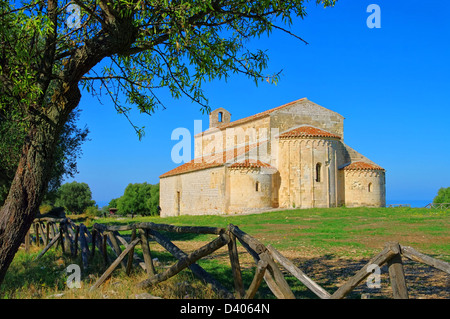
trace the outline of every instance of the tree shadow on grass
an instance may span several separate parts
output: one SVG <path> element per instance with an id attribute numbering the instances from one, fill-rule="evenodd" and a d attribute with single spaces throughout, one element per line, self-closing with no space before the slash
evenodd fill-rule
<path id="1" fill-rule="evenodd" d="M 350 279 L 369 262 L 370 258 L 354 259 L 341 258 L 332 254 L 322 256 L 313 258 L 296 258 L 292 260 L 296 266 L 304 272 L 312 279 L 331 294 Z M 410 298 L 415 299 L 421 298 L 430 299 L 441 298 L 448 299 L 450 295 L 450 276 L 444 272 L 424 264 L 419 263 L 403 258 L 403 263 L 406 283 L 408 288 L 408 293 Z M 375 287 L 366 279 L 361 282 L 356 288 L 345 297 L 349 299 L 359 299 L 363 297 L 374 299 L 389 299 L 393 298 L 387 266 L 385 263 L 380 269 L 380 287 Z"/>
<path id="2" fill-rule="evenodd" d="M 36 296 L 29 293 L 27 297 L 39 297 L 39 287 L 56 287 L 61 290 L 65 289 L 67 276 L 66 267 L 70 264 L 82 264 L 80 254 L 75 259 L 69 255 L 62 255 L 60 249 L 53 248 L 39 260 L 34 260 L 38 253 L 26 254 L 22 251 L 17 255 L 6 276 L 3 284 L 0 288 L 0 298 L 12 298 L 23 295 L 26 290 L 36 290 Z M 332 294 L 368 263 L 369 258 L 355 259 L 343 258 L 333 254 L 326 254 L 318 257 L 301 257 L 289 259 L 303 272 L 328 292 Z M 408 260 L 404 257 L 403 261 L 408 289 L 410 298 L 421 298 L 448 299 L 450 295 L 450 275 L 426 265 Z M 226 288 L 234 293 L 234 282 L 227 249 L 216 252 L 213 256 L 203 258 L 197 262 L 201 266 Z M 345 298 L 354 299 L 360 299 L 364 294 L 372 299 L 381 299 L 392 298 L 392 290 L 390 286 L 387 266 L 382 266 L 381 271 L 381 288 L 370 288 L 365 279 Z M 108 246 L 109 264 L 104 266 L 103 258 L 97 249 L 93 259 L 89 261 L 89 266 L 87 270 L 82 269 L 82 280 L 87 279 L 91 275 L 98 278 L 117 257 Z M 280 266 L 283 273 L 296 298 L 301 299 L 317 299 L 319 298 L 297 279 Z M 166 251 L 150 250 L 158 272 L 164 271 L 178 260 Z M 249 287 L 253 279 L 255 271 L 254 261 L 241 264 L 242 275 L 245 291 Z M 255 299 L 271 299 L 276 298 L 263 280 Z M 171 237 L 171 240 L 178 240 L 192 234 L 168 233 L 164 235 L 174 234 L 182 237 Z M 135 249 L 136 254 L 143 260 L 142 251 L 139 245 Z M 122 269 L 118 267 L 116 271 Z"/>
<path id="3" fill-rule="evenodd" d="M 0 287 L 0 298 L 16 298 L 16 291 L 20 294 L 24 293 L 29 297 L 39 297 L 39 289 L 47 287 L 56 287 L 59 289 L 64 289 L 66 278 L 65 264 L 70 264 L 69 259 L 62 257 L 58 258 L 53 251 L 50 251 L 39 260 L 35 260 L 37 253 L 31 254 L 22 253 L 18 255 L 10 266 L 6 275 L 4 281 Z"/>
<path id="4" fill-rule="evenodd" d="M 333 254 L 328 254 L 312 258 L 296 258 L 291 260 L 295 265 L 331 295 L 369 262 L 369 258 L 357 259 L 351 259 L 341 258 Z M 411 261 L 404 258 L 403 262 L 409 297 L 413 299 L 423 298 L 428 299 L 448 299 L 450 295 L 450 276 L 444 272 L 423 264 Z M 389 278 L 387 265 L 381 266 L 380 287 L 375 287 L 368 285 L 367 280 L 363 280 L 357 287 L 346 296 L 347 299 L 359 299 L 363 298 L 378 299 L 392 299 L 393 296 Z M 200 263 L 205 269 L 228 289 L 234 293 L 233 275 L 229 263 L 221 262 L 211 259 L 209 260 L 201 260 Z M 305 285 L 279 265 L 281 271 L 297 299 L 320 299 L 312 292 Z M 254 263 L 252 267 L 242 268 L 242 276 L 245 290 L 249 287 L 253 279 L 255 271 Z M 271 299 L 275 298 L 265 282 L 263 281 L 255 297 L 257 299 Z"/>

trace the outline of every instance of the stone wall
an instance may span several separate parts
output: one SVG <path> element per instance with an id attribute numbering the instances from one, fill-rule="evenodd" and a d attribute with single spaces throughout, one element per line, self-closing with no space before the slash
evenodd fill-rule
<path id="1" fill-rule="evenodd" d="M 270 119 L 270 128 L 278 128 L 281 133 L 304 124 L 319 128 L 339 136 L 343 139 L 344 134 L 343 125 L 344 117 L 339 114 L 307 100 L 303 100 L 291 105 L 276 111 L 271 114 Z"/>
<path id="2" fill-rule="evenodd" d="M 201 170 L 183 174 L 161 178 L 160 183 L 160 197 L 161 217 L 184 215 L 224 214 L 226 209 L 226 200 L 225 191 L 226 189 L 225 166 Z"/>
<path id="3" fill-rule="evenodd" d="M 299 208 L 322 207 L 333 207 L 337 205 L 338 198 L 337 189 L 337 169 L 335 145 L 340 142 L 330 139 L 308 138 L 297 138 L 293 139 L 280 139 L 279 150 L 279 164 L 278 169 L 280 173 L 281 183 L 279 193 L 279 203 L 280 207 L 295 207 Z"/>
<path id="4" fill-rule="evenodd" d="M 196 158 L 214 153 L 218 153 L 233 148 L 255 143 L 260 142 L 270 136 L 269 125 L 270 120 L 268 116 L 254 121 L 251 121 L 227 128 L 222 130 L 214 127 L 202 133 L 195 136 L 194 146 L 195 148 L 195 156 Z"/>
<path id="5" fill-rule="evenodd" d="M 209 116 L 209 126 L 210 128 L 219 126 L 230 122 L 231 120 L 231 115 L 226 109 L 222 108 L 219 108 L 212 111 Z"/>
<path id="6" fill-rule="evenodd" d="M 344 205 L 349 207 L 360 206 L 385 206 L 385 173 L 381 170 L 362 171 L 341 169 L 350 163 L 358 161 L 375 164 L 343 142 L 343 116 L 305 99 L 303 99 L 271 111 L 231 123 L 231 114 L 222 108 L 213 111 L 210 116 L 210 129 L 195 136 L 195 158 L 253 144 L 267 140 L 256 152 L 252 148 L 250 158 L 269 164 L 274 168 L 269 172 L 262 172 L 260 168 L 236 167 L 231 168 L 226 165 L 162 178 L 160 182 L 160 198 L 161 216 L 220 214 L 235 213 L 274 207 L 291 208 L 332 207 Z M 312 126 L 339 136 L 341 139 L 329 137 L 318 137 L 274 138 L 279 134 L 296 128 L 302 125 Z"/>
<path id="7" fill-rule="evenodd" d="M 383 207 L 386 205 L 385 198 L 385 172 L 378 170 L 369 171 L 349 170 L 344 170 L 342 174 L 344 178 L 345 203 L 346 207 L 358 207 L 362 206 L 371 207 Z"/>
<path id="8" fill-rule="evenodd" d="M 250 211 L 254 209 L 265 208 L 270 208 L 273 206 L 272 199 L 272 175 L 261 173 L 260 169 L 256 168 L 241 168 L 237 169 L 229 169 L 230 193 L 228 212 L 231 214 L 236 213 Z"/>

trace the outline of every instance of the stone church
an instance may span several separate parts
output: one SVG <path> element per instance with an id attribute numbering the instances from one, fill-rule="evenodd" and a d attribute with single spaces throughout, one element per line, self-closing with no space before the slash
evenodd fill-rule
<path id="1" fill-rule="evenodd" d="M 194 136 L 195 155 L 193 160 L 165 173 L 160 176 L 160 198 L 161 216 L 220 214 L 231 214 L 277 208 L 301 208 L 346 206 L 350 207 L 365 206 L 380 207 L 385 206 L 385 170 L 344 143 L 344 116 L 304 98 L 251 116 L 231 122 L 231 113 L 222 107 L 213 111 L 209 114 L 209 129 Z"/>

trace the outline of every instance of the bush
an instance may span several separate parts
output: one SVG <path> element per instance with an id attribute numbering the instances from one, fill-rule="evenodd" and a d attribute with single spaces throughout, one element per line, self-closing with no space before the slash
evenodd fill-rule
<path id="1" fill-rule="evenodd" d="M 450 203 L 450 187 L 446 187 L 448 188 L 440 188 L 436 197 L 434 198 L 433 203 Z"/>
<path id="2" fill-rule="evenodd" d="M 123 196 L 116 200 L 117 205 L 118 213 L 122 215 L 131 214 L 139 214 L 143 216 L 147 216 L 149 215 L 154 216 L 159 215 L 159 184 L 154 185 L 145 183 L 138 183 L 134 184 L 129 184 L 126 188 Z"/>
<path id="3" fill-rule="evenodd" d="M 82 213 L 85 209 L 96 204 L 92 199 L 92 195 L 91 191 L 89 187 L 86 183 L 79 183 L 75 181 L 70 183 L 63 184 L 58 190 L 55 205 L 63 207 L 69 212 L 76 214 Z"/>
<path id="4" fill-rule="evenodd" d="M 49 213 L 53 208 L 53 206 L 49 204 L 44 204 L 39 207 L 39 211 L 41 215 L 43 215 Z"/>
<path id="5" fill-rule="evenodd" d="M 84 214 L 88 217 L 94 218 L 93 217 L 101 216 L 101 211 L 97 208 L 99 207 L 94 206 L 90 206 L 85 209 Z"/>

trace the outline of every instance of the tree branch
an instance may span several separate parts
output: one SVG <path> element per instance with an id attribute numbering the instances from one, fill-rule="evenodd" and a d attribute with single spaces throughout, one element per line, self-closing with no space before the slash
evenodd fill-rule
<path id="1" fill-rule="evenodd" d="M 273 24 L 271 24 L 271 28 L 272 27 L 276 29 L 278 29 L 298 39 L 305 43 L 307 46 L 309 43 L 300 37 L 293 33 L 288 30 Z"/>

